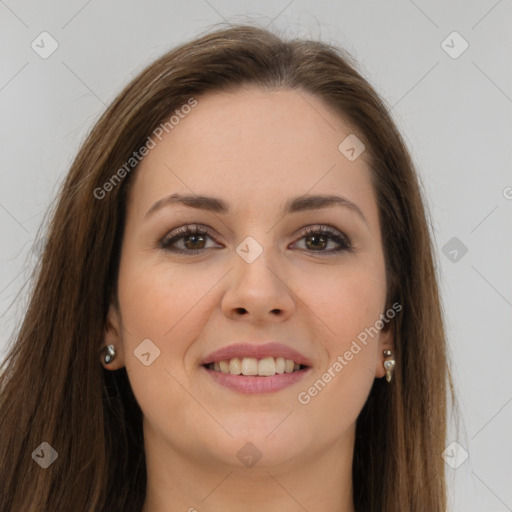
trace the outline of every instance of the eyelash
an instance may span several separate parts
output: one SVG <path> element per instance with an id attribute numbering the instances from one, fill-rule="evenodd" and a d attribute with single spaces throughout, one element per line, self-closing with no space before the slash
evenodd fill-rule
<path id="1" fill-rule="evenodd" d="M 341 245 L 341 247 L 337 249 L 326 251 L 321 250 L 317 251 L 312 250 L 306 251 L 319 254 L 334 255 L 343 252 L 353 252 L 352 244 L 347 236 L 331 226 L 327 225 L 309 226 L 302 231 L 300 239 L 310 236 L 319 235 L 323 235 Z M 160 248 L 166 251 L 174 253 L 190 255 L 197 255 L 209 249 L 204 249 L 186 250 L 174 248 L 170 248 L 171 245 L 181 239 L 191 235 L 206 235 L 211 238 L 213 238 L 209 230 L 203 226 L 193 225 L 186 225 L 171 232 L 160 241 Z"/>

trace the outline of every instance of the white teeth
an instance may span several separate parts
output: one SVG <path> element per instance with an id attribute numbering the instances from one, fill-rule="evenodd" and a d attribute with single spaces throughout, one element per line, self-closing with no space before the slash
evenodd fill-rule
<path id="1" fill-rule="evenodd" d="M 273 357 L 268 357 L 263 359 L 259 360 L 258 365 L 258 375 L 263 376 L 270 376 L 275 375 L 276 371 L 276 367 L 275 362 Z"/>
<path id="2" fill-rule="evenodd" d="M 244 357 L 242 360 L 241 374 L 246 375 L 257 375 L 258 373 L 258 363 L 257 359 L 248 357 Z"/>
<path id="3" fill-rule="evenodd" d="M 249 357 L 240 358 L 236 357 L 229 360 L 218 361 L 208 365 L 208 368 L 225 374 L 253 376 L 272 376 L 276 374 L 289 373 L 300 370 L 300 364 L 288 359 L 281 357 L 267 357 L 259 360 L 255 358 Z"/>
<path id="4" fill-rule="evenodd" d="M 241 373 L 241 361 L 239 358 L 235 357 L 236 358 L 232 358 L 229 362 L 229 372 L 232 374 L 237 375 Z"/>

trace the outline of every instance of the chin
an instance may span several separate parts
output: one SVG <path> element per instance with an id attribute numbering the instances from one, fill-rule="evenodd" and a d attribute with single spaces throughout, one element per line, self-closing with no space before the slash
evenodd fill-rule
<path id="1" fill-rule="evenodd" d="M 284 424 L 278 425 L 283 420 L 281 416 L 278 422 L 272 422 L 272 427 L 268 426 L 269 422 L 264 422 L 259 426 L 252 424 L 225 425 L 233 437 L 222 435 L 215 442 L 211 442 L 210 452 L 215 452 L 215 456 L 224 463 L 241 467 L 256 467 L 260 468 L 277 466 L 296 458 L 304 448 L 304 432 L 290 424 L 285 429 Z"/>

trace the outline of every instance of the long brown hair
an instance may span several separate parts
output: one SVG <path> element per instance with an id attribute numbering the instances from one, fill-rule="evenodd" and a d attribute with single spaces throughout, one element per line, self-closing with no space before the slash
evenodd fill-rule
<path id="1" fill-rule="evenodd" d="M 448 391 L 455 401 L 447 360 L 445 335 L 428 220 L 419 178 L 403 141 L 384 103 L 360 73 L 349 55 L 328 44 L 306 40 L 286 41 L 265 29 L 240 25 L 212 31 L 163 55 L 132 80 L 107 109 L 84 142 L 60 190 L 47 233 L 47 241 L 36 271 L 28 308 L 20 328 L 4 362 L 0 382 L 0 509 L 13 512 L 88 511 L 140 511 L 145 497 L 146 478 L 141 415 L 124 368 L 110 373 L 100 365 L 98 351 L 105 332 L 109 304 L 116 304 L 117 274 L 125 218 L 127 191 L 137 166 L 100 196 L 98 192 L 147 140 L 148 136 L 178 108 L 202 94 L 252 84 L 268 89 L 285 88 L 313 93 L 348 121 L 366 146 L 377 199 L 388 283 L 386 310 L 396 301 L 404 307 L 393 323 L 397 365 L 391 384 L 377 378 L 357 422 L 353 467 L 354 504 L 357 512 L 445 512 L 447 499 L 443 459 L 447 424 Z M 33 461 L 32 452 L 45 441 L 58 452 L 58 459 L 45 470 Z"/>

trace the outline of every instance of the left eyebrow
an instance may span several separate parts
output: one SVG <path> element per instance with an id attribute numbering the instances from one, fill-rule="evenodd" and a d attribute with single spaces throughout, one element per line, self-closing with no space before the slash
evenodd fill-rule
<path id="1" fill-rule="evenodd" d="M 283 215 L 305 211 L 328 208 L 334 206 L 340 206 L 356 214 L 368 225 L 368 221 L 358 206 L 348 199 L 338 195 L 303 195 L 289 199 L 284 205 L 282 211 Z M 146 213 L 144 219 L 151 215 L 155 212 L 167 206 L 179 204 L 192 208 L 199 209 L 221 214 L 227 214 L 230 210 L 228 203 L 219 198 L 202 195 L 185 195 L 174 193 L 159 200 L 152 205 Z"/>

